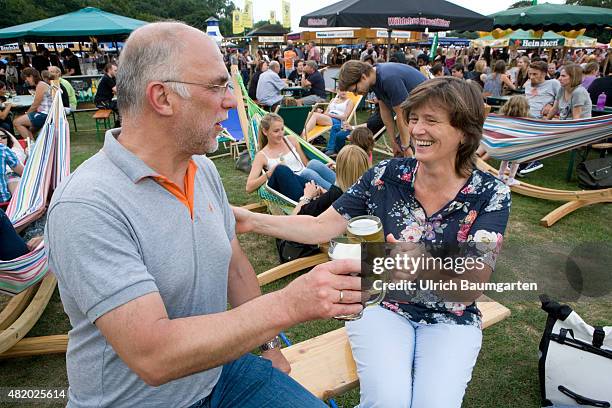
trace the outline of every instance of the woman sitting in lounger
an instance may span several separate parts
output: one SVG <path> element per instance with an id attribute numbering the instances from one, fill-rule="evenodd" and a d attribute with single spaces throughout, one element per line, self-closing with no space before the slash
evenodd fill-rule
<path id="1" fill-rule="evenodd" d="M 320 108 L 316 111 L 312 113 L 307 122 L 304 129 L 304 135 L 308 135 L 308 133 L 318 125 L 321 126 L 333 126 L 330 135 L 330 140 L 328 144 L 327 152 L 332 153 L 336 153 L 338 152 L 333 150 L 334 143 L 333 138 L 334 132 L 342 131 L 342 125 L 348 118 L 353 109 L 353 102 L 348 96 L 348 92 L 344 91 L 340 91 L 337 95 L 328 105 L 327 109 L 323 112 Z"/>
<path id="2" fill-rule="evenodd" d="M 284 123 L 281 116 L 271 113 L 266 115 L 260 120 L 258 138 L 258 152 L 255 157 L 246 185 L 246 192 L 252 192 L 267 182 L 269 187 L 297 202 L 303 194 L 305 184 L 312 180 L 317 185 L 328 191 L 336 179 L 335 173 L 322 162 L 315 160 L 309 161 L 296 138 L 292 136 L 287 137 L 284 133 Z"/>
<path id="3" fill-rule="evenodd" d="M 256 232 L 310 244 L 325 242 L 345 232 L 349 218 L 369 214 L 381 219 L 388 242 L 403 241 L 434 250 L 442 246 L 486 250 L 480 268 L 463 271 L 462 278 L 486 281 L 492 272 L 508 219 L 510 204 L 510 189 L 498 179 L 477 169 L 474 162 L 474 154 L 480 142 L 484 118 L 481 92 L 475 85 L 453 77 L 430 79 L 416 87 L 402 106 L 404 118 L 408 124 L 416 157 L 386 160 L 373 167 L 326 211 L 318 217 L 300 216 L 276 217 L 234 208 L 238 232 Z M 399 301 L 387 295 L 380 305 L 366 308 L 361 319 L 346 324 L 360 382 L 361 407 L 460 407 L 480 349 L 482 340 L 480 312 L 473 301 L 440 301 L 442 294 L 434 291 L 420 291 L 421 300 Z M 337 303 L 348 303 L 360 298 L 358 293 L 337 291 Z M 456 280 L 458 269 L 447 272 Z"/>

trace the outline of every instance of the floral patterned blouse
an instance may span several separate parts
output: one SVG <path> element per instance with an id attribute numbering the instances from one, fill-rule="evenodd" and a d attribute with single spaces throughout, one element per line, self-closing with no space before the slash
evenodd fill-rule
<path id="1" fill-rule="evenodd" d="M 419 162 L 415 159 L 400 158 L 383 161 L 368 171 L 332 205 L 346 219 L 362 215 L 374 215 L 380 218 L 386 235 L 392 233 L 398 240 L 423 243 L 430 251 L 443 243 L 453 245 L 478 246 L 481 253 L 486 253 L 485 261 L 493 270 L 500 249 L 508 219 L 511 202 L 509 187 L 496 178 L 477 169 L 473 170 L 469 178 L 455 198 L 434 214 L 428 217 L 415 196 L 414 182 L 418 174 Z M 442 301 L 432 292 L 421 291 L 415 302 L 400 303 L 385 299 L 380 305 L 413 321 L 426 324 L 445 323 L 481 326 L 481 315 L 475 304 L 469 305 Z M 490 249 L 482 252 L 482 245 Z"/>

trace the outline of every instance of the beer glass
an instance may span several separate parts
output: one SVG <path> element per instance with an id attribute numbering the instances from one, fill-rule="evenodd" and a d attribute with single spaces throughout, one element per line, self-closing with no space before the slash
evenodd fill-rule
<path id="1" fill-rule="evenodd" d="M 385 242 L 384 234 L 381 220 L 378 217 L 370 215 L 365 215 L 352 218 L 349 220 L 347 230 L 348 237 L 356 242 Z"/>
<path id="2" fill-rule="evenodd" d="M 330 243 L 328 254 L 331 260 L 348 259 L 353 259 L 361 261 L 361 244 L 362 240 L 357 237 L 351 237 L 341 236 L 331 240 Z M 380 290 L 378 290 L 371 288 L 365 291 L 366 299 L 364 303 L 364 307 L 377 304 L 381 302 L 385 296 L 386 292 L 383 285 Z M 363 311 L 356 314 L 352 314 L 335 316 L 334 318 L 338 320 L 351 321 L 361 319 Z M 357 273 L 352 275 L 359 275 Z"/>

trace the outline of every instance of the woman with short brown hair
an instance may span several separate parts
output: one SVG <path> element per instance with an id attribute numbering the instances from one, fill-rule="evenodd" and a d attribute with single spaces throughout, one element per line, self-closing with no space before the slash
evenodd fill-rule
<path id="1" fill-rule="evenodd" d="M 553 106 L 547 115 L 547 119 L 551 119 L 558 113 L 560 120 L 567 120 L 587 118 L 591 118 L 592 102 L 590 96 L 587 90 L 581 85 L 583 72 L 582 68 L 576 64 L 565 64 L 560 71 L 559 82 L 561 86 L 557 95 Z"/>

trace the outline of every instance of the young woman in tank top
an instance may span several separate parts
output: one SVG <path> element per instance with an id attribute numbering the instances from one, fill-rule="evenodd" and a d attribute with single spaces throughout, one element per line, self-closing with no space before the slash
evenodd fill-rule
<path id="1" fill-rule="evenodd" d="M 283 119 L 279 115 L 271 113 L 265 115 L 260 122 L 258 136 L 258 152 L 254 158 L 251 170 L 246 183 L 246 192 L 252 192 L 267 182 L 269 187 L 298 202 L 303 193 L 305 184 L 309 181 L 313 181 L 324 190 L 328 190 L 335 182 L 336 176 L 334 172 L 319 160 L 308 160 L 295 136 L 285 136 Z"/>
<path id="2" fill-rule="evenodd" d="M 306 135 L 318 125 L 323 126 L 336 126 L 341 127 L 343 121 L 346 121 L 353 109 L 353 102 L 348 96 L 348 92 L 344 91 L 339 91 L 336 97 L 329 103 L 328 107 L 324 112 L 320 109 L 311 115 L 305 126 L 304 135 Z"/>

